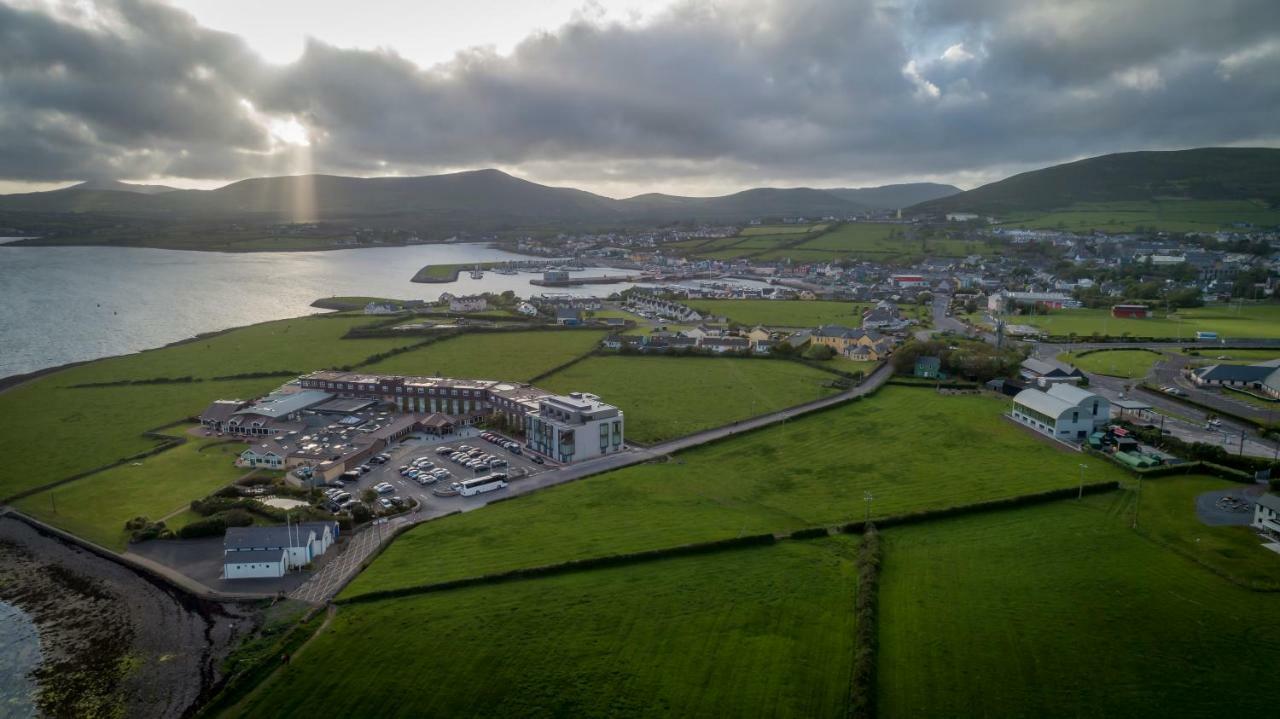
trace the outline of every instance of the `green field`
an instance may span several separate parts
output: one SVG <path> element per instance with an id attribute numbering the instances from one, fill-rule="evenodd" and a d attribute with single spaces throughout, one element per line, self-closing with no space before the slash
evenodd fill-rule
<path id="1" fill-rule="evenodd" d="M 468 271 L 477 267 L 484 269 L 505 264 L 504 262 L 476 262 L 474 263 L 429 265 L 420 268 L 411 280 L 415 282 L 449 282 L 454 280 L 459 272 Z"/>
<path id="2" fill-rule="evenodd" d="M 1109 309 L 1082 309 L 1054 311 L 1046 315 L 1028 315 L 1006 316 L 1006 322 L 1035 326 L 1052 335 L 1068 335 L 1073 333 L 1082 339 L 1094 334 L 1117 337 L 1124 336 L 1194 339 L 1196 331 L 1209 331 L 1218 333 L 1219 337 L 1228 340 L 1235 338 L 1280 338 L 1280 304 L 1247 304 L 1242 306 L 1230 305 L 1213 305 L 1197 308 L 1185 308 L 1170 316 L 1159 315 L 1148 319 L 1119 319 L 1111 317 Z M 987 324 L 981 314 L 970 318 L 980 324 Z"/>
<path id="3" fill-rule="evenodd" d="M 823 224 L 815 225 L 766 225 L 750 226 L 741 230 L 739 234 L 742 236 L 781 234 L 802 234 L 823 229 L 826 226 Z"/>
<path id="4" fill-rule="evenodd" d="M 880 597 L 879 706 L 881 716 L 1093 717 L 1246 716 L 1273 712 L 1273 697 L 1247 688 L 1266 685 L 1275 672 L 1273 637 L 1280 636 L 1280 596 L 1244 590 L 1128 529 L 1125 492 L 1013 511 L 884 531 L 885 551 Z"/>
<path id="5" fill-rule="evenodd" d="M 894 224 L 860 223 L 856 222 L 844 224 L 821 236 L 799 245 L 797 249 L 812 250 L 821 250 L 846 253 L 901 254 L 906 248 L 907 241 L 903 235 L 905 226 Z"/>
<path id="6" fill-rule="evenodd" d="M 345 590 L 347 595 L 579 558 L 771 531 L 783 531 L 860 519 L 869 510 L 864 493 L 873 492 L 872 517 L 956 505 L 1077 484 L 1079 457 L 1040 440 L 1002 417 L 1008 402 L 986 396 L 940 396 L 930 389 L 887 386 L 869 398 L 743 436 L 680 453 L 668 461 L 645 464 L 543 490 L 514 501 L 420 525 L 400 537 Z M 1086 478 L 1090 483 L 1127 476 L 1109 463 L 1095 463 Z"/>
<path id="7" fill-rule="evenodd" d="M 109 548 L 123 551 L 129 538 L 123 524 L 128 520 L 140 515 L 156 520 L 184 509 L 193 500 L 201 498 L 245 474 L 250 470 L 234 467 L 233 462 L 246 445 L 219 439 L 191 439 L 183 445 L 136 462 L 116 467 L 29 497 L 16 503 L 17 508 L 42 520 Z M 176 427 L 169 430 L 174 434 L 182 434 L 187 427 Z"/>
<path id="8" fill-rule="evenodd" d="M 358 362 L 365 357 L 416 341 L 412 338 L 340 340 L 349 328 L 369 323 L 370 318 L 317 316 L 259 324 L 181 345 L 90 363 L 48 375 L 0 393 L 0 451 L 15 470 L 0 474 L 0 497 L 93 469 L 154 447 L 157 441 L 142 437 L 144 431 L 194 415 L 216 398 L 252 398 L 279 386 L 288 376 L 237 380 L 145 385 L 73 388 L 77 384 L 148 378 L 193 376 L 203 378 L 252 372 L 305 371 Z"/>
<path id="9" fill-rule="evenodd" d="M 813 400 L 835 391 L 826 385 L 838 377 L 799 363 L 779 360 L 725 358 L 633 356 L 606 356 L 587 359 L 539 381 L 540 386 L 553 392 L 585 391 L 594 393 L 625 411 L 626 438 L 647 444 L 691 433 Z"/>
<path id="10" fill-rule="evenodd" d="M 1086 372 L 1124 378 L 1141 378 L 1147 376 L 1155 363 L 1161 359 L 1161 354 L 1155 351 L 1118 349 L 1088 352 L 1084 354 L 1066 353 L 1060 354 L 1057 359 L 1076 366 Z"/>
<path id="11" fill-rule="evenodd" d="M 705 315 L 723 316 L 747 326 L 763 325 L 768 327 L 813 328 L 823 324 L 839 324 L 852 327 L 861 326 L 861 313 L 871 305 L 842 301 L 804 300 L 689 300 L 686 304 Z"/>
<path id="12" fill-rule="evenodd" d="M 597 347 L 608 332 L 580 330 L 547 330 L 543 331 L 473 333 L 445 339 L 416 350 L 397 355 L 362 368 L 374 373 L 457 377 L 498 380 L 527 381 Z"/>
<path id="13" fill-rule="evenodd" d="M 1239 364 L 1251 364 L 1280 359 L 1280 349 L 1222 349 L 1206 348 L 1198 351 L 1198 356 L 1187 353 L 1194 360 L 1208 363 L 1229 362 Z"/>
<path id="14" fill-rule="evenodd" d="M 1075 232 L 1098 230 L 1109 232 L 1130 232 L 1139 227 L 1170 232 L 1212 232 L 1236 222 L 1247 222 L 1260 227 L 1272 227 L 1280 225 L 1280 211 L 1268 208 L 1264 202 L 1235 201 L 1168 200 L 1162 201 L 1097 203 L 1081 203 L 1047 213 L 1021 213 L 1001 218 L 1002 226 L 1032 229 L 1062 229 Z"/>
<path id="15" fill-rule="evenodd" d="M 233 713 L 240 716 L 460 716 L 493 717 L 679 716 L 842 717 L 848 696 L 853 650 L 854 540 L 842 537 L 735 551 L 342 607 L 333 622 L 297 658 Z"/>

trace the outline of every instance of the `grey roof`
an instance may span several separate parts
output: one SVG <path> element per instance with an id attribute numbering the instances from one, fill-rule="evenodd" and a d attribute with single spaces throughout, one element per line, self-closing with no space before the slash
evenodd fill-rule
<path id="1" fill-rule="evenodd" d="M 1226 382 L 1263 382 L 1271 373 L 1277 370 L 1273 367 L 1250 365 L 1240 365 L 1218 364 L 1195 370 L 1196 374 L 1205 381 Z"/>
<path id="2" fill-rule="evenodd" d="M 224 421 L 230 418 L 244 403 L 239 400 L 216 400 L 207 407 L 199 416 L 200 419 L 208 421 Z"/>
<path id="3" fill-rule="evenodd" d="M 1264 493 L 1255 500 L 1256 504 L 1260 505 L 1269 509 L 1280 512 L 1280 495 L 1269 493 Z"/>
<path id="4" fill-rule="evenodd" d="M 1058 419 L 1064 412 L 1077 408 L 1075 404 L 1036 389 L 1028 388 L 1018 393 L 1014 398 L 1015 404 L 1023 405 L 1042 414 Z"/>
<path id="5" fill-rule="evenodd" d="M 1054 383 L 1047 391 L 1048 394 L 1068 402 L 1074 405 L 1078 405 L 1085 401 L 1098 397 L 1095 393 L 1090 392 L 1074 385 L 1063 383 Z"/>
<path id="6" fill-rule="evenodd" d="M 274 418 L 282 417 L 322 403 L 333 398 L 333 394 L 316 390 L 308 390 L 300 392 L 287 394 L 271 395 L 248 407 L 239 410 L 234 414 L 251 414 Z"/>
<path id="7" fill-rule="evenodd" d="M 580 314 L 579 310 L 571 307 L 556 307 L 555 314 L 557 319 L 575 319 L 579 318 Z"/>
<path id="8" fill-rule="evenodd" d="M 284 558 L 284 547 L 272 550 L 244 550 L 227 552 L 224 556 L 224 564 L 266 563 L 275 562 L 281 562 Z"/>
<path id="9" fill-rule="evenodd" d="M 1078 376 L 1082 374 L 1077 368 L 1035 358 L 1029 357 L 1022 362 L 1021 366 L 1025 369 L 1039 376 Z"/>
<path id="10" fill-rule="evenodd" d="M 315 527 L 304 524 L 287 526 L 283 525 L 261 527 L 257 526 L 239 527 L 231 527 L 227 529 L 224 539 L 224 550 L 246 550 L 258 548 L 282 549 L 288 547 L 302 547 L 309 541 L 310 531 Z"/>

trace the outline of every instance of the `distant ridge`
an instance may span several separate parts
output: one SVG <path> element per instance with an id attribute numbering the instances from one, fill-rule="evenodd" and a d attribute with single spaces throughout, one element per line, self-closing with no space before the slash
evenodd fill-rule
<path id="1" fill-rule="evenodd" d="M 177 188 L 161 185 L 127 183 L 116 180 L 102 179 L 85 181 L 64 189 L 69 190 L 121 191 L 150 195 L 176 191 Z"/>
<path id="2" fill-rule="evenodd" d="M 936 214 L 959 211 L 997 215 L 1012 212 L 1049 210 L 1087 202 L 1146 201 L 1160 199 L 1237 200 L 1263 200 L 1274 206 L 1280 205 L 1280 149 L 1258 148 L 1202 148 L 1176 151 L 1144 151 L 1113 154 L 1081 160 L 1023 173 L 965 192 L 920 203 L 909 208 L 911 214 Z"/>
<path id="3" fill-rule="evenodd" d="M 895 209 L 908 207 L 926 201 L 943 198 L 962 192 L 960 188 L 948 184 L 930 183 L 908 183 L 866 188 L 836 188 L 824 190 L 838 197 L 872 209 Z"/>

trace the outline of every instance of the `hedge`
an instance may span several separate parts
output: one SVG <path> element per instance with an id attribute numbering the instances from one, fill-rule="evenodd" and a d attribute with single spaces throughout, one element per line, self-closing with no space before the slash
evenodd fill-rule
<path id="1" fill-rule="evenodd" d="M 855 599 L 855 649 L 847 715 L 851 719 L 873 719 L 876 715 L 876 663 L 878 628 L 877 622 L 878 586 L 882 555 L 878 531 L 873 523 L 867 525 L 863 534 L 857 557 L 857 583 Z"/>
<path id="2" fill-rule="evenodd" d="M 875 520 L 875 524 L 881 528 L 914 524 L 939 519 L 1000 510 L 1043 503 L 1076 497 L 1082 492 L 1089 495 L 1113 491 L 1119 488 L 1119 481 L 1113 481 L 1084 484 L 1083 488 L 1076 486 L 1020 495 L 964 505 L 955 505 L 942 508 L 888 516 Z M 856 521 L 845 524 L 840 530 L 845 533 L 856 534 L 863 533 L 868 525 L 867 521 Z"/>
<path id="3" fill-rule="evenodd" d="M 774 544 L 776 540 L 773 534 L 759 534 L 624 554 L 615 554 L 575 560 L 433 583 L 369 592 L 344 599 L 335 600 L 336 604 L 360 603 L 481 585 L 495 584 L 514 580 L 550 576 L 586 570 L 628 565 L 675 557 L 698 555 L 739 548 Z"/>
<path id="4" fill-rule="evenodd" d="M 300 376 L 305 373 L 297 371 L 284 369 L 286 370 L 280 370 L 253 372 L 216 376 L 210 378 L 215 381 L 223 381 L 266 378 L 285 376 L 295 377 Z"/>
<path id="5" fill-rule="evenodd" d="M 798 530 L 789 535 L 789 539 L 798 540 L 817 538 L 822 538 L 830 536 L 830 530 L 826 527 L 814 527 Z"/>
<path id="6" fill-rule="evenodd" d="M 67 388 L 92 388 L 121 386 L 167 384 L 190 383 L 202 381 L 191 376 L 182 376 L 180 377 L 162 377 L 128 380 L 119 380 L 76 384 L 68 385 Z"/>

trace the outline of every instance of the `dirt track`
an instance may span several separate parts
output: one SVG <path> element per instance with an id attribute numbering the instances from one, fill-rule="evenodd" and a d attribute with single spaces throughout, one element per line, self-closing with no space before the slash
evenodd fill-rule
<path id="1" fill-rule="evenodd" d="M 240 607 L 199 601 L 94 554 L 41 533 L 13 517 L 0 517 L 0 598 L 23 608 L 38 624 L 45 661 L 34 674 L 39 686 L 38 706 L 43 716 L 111 716 L 180 717 L 218 681 L 217 667 L 236 638 L 253 627 L 252 613 Z"/>

